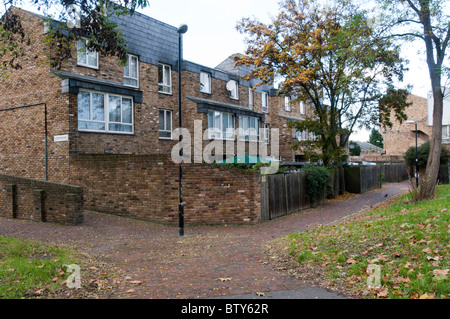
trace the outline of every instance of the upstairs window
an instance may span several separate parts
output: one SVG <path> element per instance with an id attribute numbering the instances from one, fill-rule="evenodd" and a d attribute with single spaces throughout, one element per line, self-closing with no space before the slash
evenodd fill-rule
<path id="1" fill-rule="evenodd" d="M 167 94 L 171 94 L 172 93 L 171 72 L 171 66 L 169 65 L 163 64 L 159 64 L 158 67 L 158 92 Z"/>
<path id="2" fill-rule="evenodd" d="M 200 90 L 201 92 L 210 94 L 211 92 L 211 75 L 210 73 L 202 72 L 200 74 Z"/>
<path id="3" fill-rule="evenodd" d="M 90 51 L 86 49 L 86 41 L 88 41 L 84 39 L 80 39 L 77 43 L 77 63 L 80 67 L 81 66 L 98 69 L 99 65 L 99 61 L 98 54 L 96 51 Z"/>
<path id="4" fill-rule="evenodd" d="M 249 90 L 249 109 L 252 110 L 253 108 L 253 92 L 252 88 L 247 89 Z"/>
<path id="5" fill-rule="evenodd" d="M 230 91 L 230 98 L 233 99 L 238 100 L 239 98 L 239 89 L 238 82 L 233 80 L 230 80 L 227 84 L 226 88 L 227 88 L 228 91 Z"/>
<path id="6" fill-rule="evenodd" d="M 263 92 L 261 93 L 262 101 L 262 111 L 266 113 L 268 113 L 268 94 L 267 92 Z"/>
<path id="7" fill-rule="evenodd" d="M 159 110 L 159 138 L 162 139 L 171 139 L 172 137 L 172 111 L 168 110 Z"/>
<path id="8" fill-rule="evenodd" d="M 291 111 L 291 97 L 287 96 L 285 98 L 285 110 L 289 112 Z"/>
<path id="9" fill-rule="evenodd" d="M 120 133 L 133 133 L 133 102 L 132 98 L 107 93 L 86 91 L 80 91 L 78 95 L 78 129 L 81 131 L 98 131 Z"/>
<path id="10" fill-rule="evenodd" d="M 302 100 L 300 103 L 300 114 L 304 114 L 303 115 L 305 114 L 305 104 Z"/>
<path id="11" fill-rule="evenodd" d="M 129 55 L 127 64 L 124 68 L 124 84 L 130 86 L 134 87 L 138 87 L 139 85 L 139 61 L 138 57 L 133 55 Z"/>

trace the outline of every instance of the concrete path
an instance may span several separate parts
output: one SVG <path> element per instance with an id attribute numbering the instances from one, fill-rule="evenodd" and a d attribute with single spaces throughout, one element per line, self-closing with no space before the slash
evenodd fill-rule
<path id="1" fill-rule="evenodd" d="M 385 184 L 383 188 L 353 197 L 345 201 L 330 201 L 318 207 L 254 225 L 185 226 L 185 237 L 178 237 L 178 227 L 161 225 L 91 212 L 86 212 L 84 224 L 79 226 L 66 226 L 44 223 L 0 218 L 0 236 L 12 236 L 68 244 L 81 249 L 95 258 L 115 264 L 134 280 L 142 282 L 130 292 L 129 287 L 124 287 L 119 293 L 118 298 L 186 298 L 268 298 L 327 299 L 344 297 L 319 288 L 312 287 L 282 271 L 276 270 L 268 261 L 262 246 L 274 239 L 296 231 L 303 231 L 321 224 L 327 224 L 361 212 L 407 191 L 409 187 L 409 181 L 400 183 Z"/>

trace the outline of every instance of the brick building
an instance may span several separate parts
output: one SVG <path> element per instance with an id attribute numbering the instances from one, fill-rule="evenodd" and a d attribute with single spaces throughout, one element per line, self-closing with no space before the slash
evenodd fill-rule
<path id="1" fill-rule="evenodd" d="M 396 157 L 402 160 L 405 153 L 409 147 L 415 147 L 416 143 L 415 123 L 400 123 L 394 120 L 392 128 L 381 128 L 381 133 L 383 136 L 385 156 Z M 419 146 L 430 139 L 432 128 L 432 118 L 433 106 L 432 95 L 430 94 L 425 98 L 410 94 L 407 101 L 413 104 L 406 109 L 407 121 L 417 121 L 417 143 Z M 446 147 L 450 148 L 450 96 L 444 100 L 443 127 L 443 131 L 442 142 Z"/>
<path id="2" fill-rule="evenodd" d="M 10 70 L 0 83 L 0 173 L 40 179 L 83 186 L 87 208 L 133 217 L 168 222 L 175 222 L 178 202 L 177 167 L 170 158 L 171 152 L 178 141 L 173 139 L 173 132 L 178 126 L 178 37 L 177 28 L 139 13 L 129 16 L 113 17 L 128 44 L 130 54 L 127 67 L 120 67 L 115 57 L 100 56 L 95 52 L 86 51 L 83 40 L 76 43 L 72 57 L 58 70 L 51 69 L 47 61 L 48 50 L 44 43 L 46 26 L 41 16 L 16 8 L 11 8 L 19 13 L 26 33 L 30 38 L 31 45 L 25 47 L 20 61 L 22 69 Z M 214 140 L 222 141 L 231 140 L 236 148 L 239 141 L 244 141 L 248 153 L 250 144 L 246 141 L 254 137 L 258 138 L 258 145 L 266 144 L 270 156 L 270 129 L 279 128 L 279 159 L 289 162 L 301 158 L 301 154 L 289 148 L 297 135 L 287 127 L 288 121 L 301 119 L 307 110 L 304 103 L 291 103 L 287 97 L 278 97 L 275 87 L 261 86 L 255 88 L 255 83 L 242 81 L 245 68 L 235 68 L 233 60 L 231 56 L 214 69 L 182 60 L 183 126 L 191 132 L 200 132 L 194 121 L 201 121 L 201 134 L 206 131 L 202 147 Z M 258 182 L 257 178 L 215 165 L 193 164 L 185 166 L 188 186 L 186 190 L 191 209 L 186 212 L 187 220 L 192 222 L 253 221 L 258 220 L 258 204 L 244 195 L 252 192 Z M 233 195 L 233 206 L 220 204 L 221 194 L 228 197 L 232 188 L 238 195 Z M 229 189 L 222 190 L 223 185 L 228 185 Z"/>

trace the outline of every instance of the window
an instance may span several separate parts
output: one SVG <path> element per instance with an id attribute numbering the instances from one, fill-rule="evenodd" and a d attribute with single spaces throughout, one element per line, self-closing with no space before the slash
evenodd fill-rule
<path id="1" fill-rule="evenodd" d="M 249 90 L 249 109 L 251 109 L 252 111 L 253 107 L 253 92 L 252 88 L 247 89 Z"/>
<path id="2" fill-rule="evenodd" d="M 268 113 L 268 94 L 267 92 L 263 92 L 261 93 L 262 101 L 262 111 L 266 113 Z"/>
<path id="3" fill-rule="evenodd" d="M 308 140 L 308 133 L 305 129 L 305 131 L 299 131 L 295 130 L 294 132 L 295 138 L 299 141 L 304 141 Z"/>
<path id="4" fill-rule="evenodd" d="M 124 96 L 114 95 L 105 93 L 85 91 L 80 91 L 78 95 L 78 129 L 81 131 L 97 131 L 121 133 L 133 133 L 133 103 L 132 99 Z"/>
<path id="5" fill-rule="evenodd" d="M 159 110 L 159 138 L 162 139 L 171 139 L 172 137 L 172 111 L 168 110 Z"/>
<path id="6" fill-rule="evenodd" d="M 305 114 L 305 105 L 303 101 L 301 101 L 300 104 L 300 114 Z"/>
<path id="7" fill-rule="evenodd" d="M 285 110 L 290 112 L 291 110 L 291 97 L 287 96 L 285 98 Z"/>
<path id="8" fill-rule="evenodd" d="M 139 85 L 139 60 L 137 56 L 129 55 L 127 64 L 124 68 L 124 84 L 129 86 L 138 87 Z"/>
<path id="9" fill-rule="evenodd" d="M 204 93 L 211 93 L 211 75 L 210 73 L 202 72 L 200 74 L 200 91 Z"/>
<path id="10" fill-rule="evenodd" d="M 442 138 L 443 142 L 447 143 L 450 142 L 450 125 L 443 125 L 442 128 Z"/>
<path id="11" fill-rule="evenodd" d="M 95 52 L 88 51 L 86 48 L 86 40 L 82 39 L 79 39 L 77 43 L 77 64 L 81 66 L 87 67 L 94 68 L 98 69 L 98 53 L 94 51 Z"/>
<path id="12" fill-rule="evenodd" d="M 213 139 L 234 139 L 234 132 L 235 128 L 234 119 L 234 114 L 210 110 L 208 113 L 208 138 Z"/>
<path id="13" fill-rule="evenodd" d="M 238 100 L 239 98 L 238 92 L 239 90 L 238 82 L 233 80 L 232 80 L 227 83 L 227 90 L 230 91 L 230 98 Z"/>
<path id="14" fill-rule="evenodd" d="M 269 144 L 270 128 L 269 124 L 264 124 L 264 140 L 266 144 Z"/>
<path id="15" fill-rule="evenodd" d="M 259 119 L 257 118 L 244 116 L 240 116 L 239 119 L 239 136 L 240 140 L 251 141 L 259 141 Z"/>
<path id="16" fill-rule="evenodd" d="M 169 65 L 163 64 L 159 64 L 158 67 L 158 92 L 167 94 L 171 94 L 172 93 L 171 74 L 171 66 Z"/>

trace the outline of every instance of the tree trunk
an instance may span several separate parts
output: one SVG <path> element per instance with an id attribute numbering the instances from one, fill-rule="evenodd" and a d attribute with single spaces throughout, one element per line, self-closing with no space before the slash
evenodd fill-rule
<path id="1" fill-rule="evenodd" d="M 433 107 L 433 118 L 432 135 L 430 141 L 430 150 L 426 168 L 425 176 L 422 178 L 420 190 L 421 198 L 430 198 L 434 196 L 435 189 L 437 182 L 439 172 L 441 151 L 442 135 L 443 100 L 443 95 L 440 86 L 433 89 L 434 106 Z"/>

